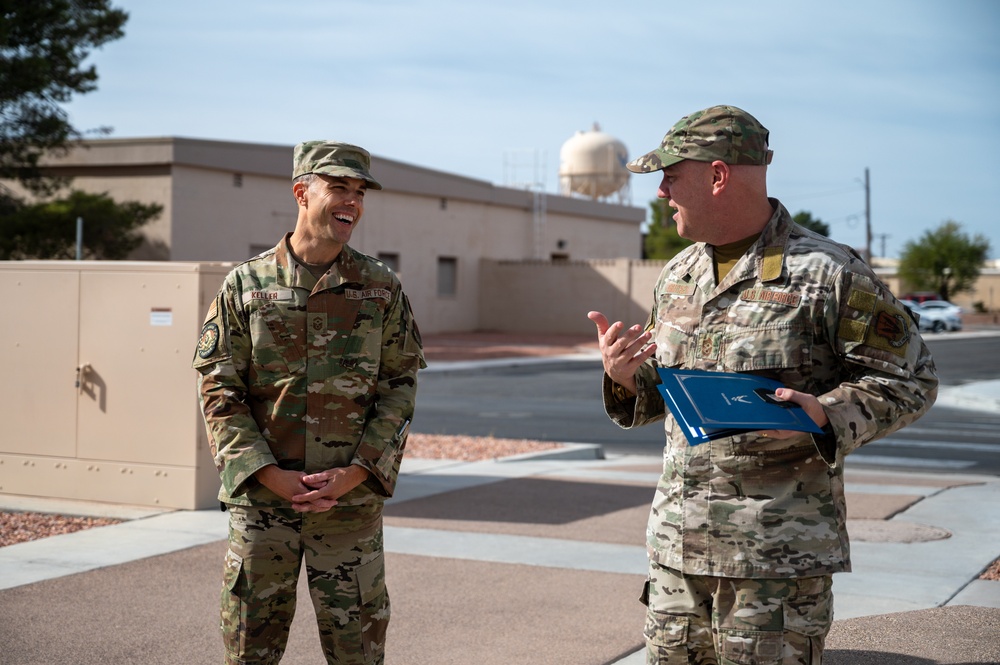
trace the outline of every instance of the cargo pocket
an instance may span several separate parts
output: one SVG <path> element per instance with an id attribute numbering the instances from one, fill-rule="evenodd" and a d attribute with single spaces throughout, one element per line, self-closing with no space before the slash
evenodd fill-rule
<path id="1" fill-rule="evenodd" d="M 782 661 L 782 655 L 784 640 L 783 633 L 779 631 L 757 631 L 720 629 L 719 633 L 720 649 L 720 656 L 727 662 L 731 662 L 738 665 L 780 665 Z"/>
<path id="2" fill-rule="evenodd" d="M 652 661 L 653 657 L 661 665 L 688 665 L 687 647 L 689 624 L 689 618 L 685 616 L 651 611 L 647 611 L 647 615 L 644 633 L 647 642 L 648 660 Z"/>
<path id="3" fill-rule="evenodd" d="M 674 647 L 686 644 L 689 620 L 686 616 L 650 611 L 648 611 L 644 633 L 647 640 L 652 644 L 665 647 Z"/>
<path id="4" fill-rule="evenodd" d="M 798 594 L 783 601 L 783 617 L 785 630 L 809 637 L 822 637 L 828 633 L 832 624 L 832 583 L 829 577 L 802 578 L 798 584 Z"/>
<path id="5" fill-rule="evenodd" d="M 384 565 L 384 556 L 380 553 L 375 559 L 357 567 L 356 572 L 359 588 L 360 600 L 361 636 L 366 660 L 379 657 L 384 653 L 386 633 L 390 615 L 389 597 L 385 586 Z"/>
<path id="6" fill-rule="evenodd" d="M 227 651 L 233 655 L 240 656 L 245 652 L 246 605 L 242 594 L 244 583 L 243 558 L 230 549 L 227 553 L 225 558 L 221 604 L 221 619 L 220 626 Z"/>

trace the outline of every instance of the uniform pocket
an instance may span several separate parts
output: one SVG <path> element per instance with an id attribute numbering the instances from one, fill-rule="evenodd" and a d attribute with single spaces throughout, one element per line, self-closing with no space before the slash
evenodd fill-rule
<path id="1" fill-rule="evenodd" d="M 649 644 L 660 647 L 677 647 L 685 645 L 687 641 L 689 624 L 689 618 L 686 616 L 652 611 L 648 611 L 644 631 L 644 635 Z"/>
<path id="2" fill-rule="evenodd" d="M 223 585 L 221 596 L 221 616 L 220 627 L 226 648 L 229 653 L 238 656 L 244 654 L 246 646 L 246 615 L 247 607 L 242 593 L 245 577 L 243 569 L 243 558 L 230 549 L 226 554 L 224 566 Z"/>
<path id="3" fill-rule="evenodd" d="M 782 661 L 783 635 L 781 631 L 753 631 L 720 629 L 719 634 L 721 656 L 724 660 L 740 665 L 780 665 Z"/>
<path id="4" fill-rule="evenodd" d="M 383 311 L 378 302 L 374 300 L 364 300 L 361 305 L 343 350 L 341 362 L 342 366 L 349 369 L 361 369 L 358 365 L 370 365 L 369 369 L 376 368 L 373 374 L 377 374 L 377 367 L 381 356 Z"/>
<path id="5" fill-rule="evenodd" d="M 239 589 L 239 584 L 243 570 L 243 558 L 230 549 L 227 552 L 224 565 L 224 588 L 231 593 L 238 593 Z"/>
<path id="6" fill-rule="evenodd" d="M 784 630 L 810 637 L 825 636 L 831 628 L 833 616 L 832 611 L 832 582 L 830 577 L 816 577 L 799 580 L 799 592 L 793 597 L 783 600 Z"/>
<path id="7" fill-rule="evenodd" d="M 384 563 L 384 556 L 380 554 L 370 562 L 358 566 L 356 570 L 361 606 L 361 630 L 363 646 L 366 659 L 373 659 L 383 654 L 385 649 L 386 634 L 390 616 L 390 608 L 389 597 L 385 586 Z"/>
<path id="8" fill-rule="evenodd" d="M 300 331 L 304 328 L 299 323 L 304 315 L 268 302 L 250 310 L 249 318 L 250 334 L 253 341 L 252 352 L 252 364 L 259 377 L 259 383 L 270 384 L 288 374 L 295 374 L 304 370 L 305 364 L 304 348 L 305 342 Z"/>

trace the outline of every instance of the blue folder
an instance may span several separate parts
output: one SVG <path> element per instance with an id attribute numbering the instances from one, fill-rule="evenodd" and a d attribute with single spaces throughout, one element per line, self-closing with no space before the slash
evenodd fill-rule
<path id="1" fill-rule="evenodd" d="M 750 374 L 657 368 L 662 383 L 657 386 L 664 399 L 666 406 L 680 425 L 691 445 L 696 445 L 720 438 L 757 430 L 792 430 L 819 433 L 823 431 L 798 404 L 777 400 L 774 396 L 775 390 L 784 386 L 780 382 Z"/>

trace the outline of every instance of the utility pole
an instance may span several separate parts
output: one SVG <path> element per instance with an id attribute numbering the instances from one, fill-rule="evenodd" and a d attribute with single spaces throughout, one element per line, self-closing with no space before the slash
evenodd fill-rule
<path id="1" fill-rule="evenodd" d="M 870 208 L 870 191 L 869 168 L 865 167 L 865 208 L 866 230 L 866 259 L 870 264 L 872 260 L 872 234 Z"/>
<path id="2" fill-rule="evenodd" d="M 883 233 L 879 234 L 873 234 L 880 239 L 881 248 L 880 252 L 882 257 L 886 257 L 886 239 L 891 236 L 887 233 Z"/>

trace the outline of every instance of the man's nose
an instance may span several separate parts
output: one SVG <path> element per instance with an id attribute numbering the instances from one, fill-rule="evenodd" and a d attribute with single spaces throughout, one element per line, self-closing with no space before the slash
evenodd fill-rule
<path id="1" fill-rule="evenodd" d="M 669 199 L 669 187 L 665 174 L 662 179 L 659 187 L 657 193 L 658 198 L 665 199 Z"/>

